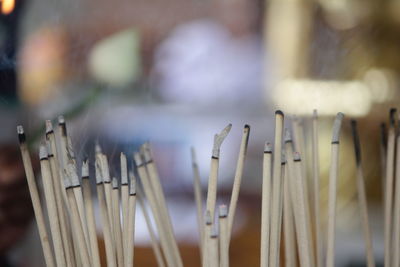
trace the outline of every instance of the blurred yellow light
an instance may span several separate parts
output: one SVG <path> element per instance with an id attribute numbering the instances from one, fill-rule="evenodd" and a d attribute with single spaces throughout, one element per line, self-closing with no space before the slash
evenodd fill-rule
<path id="1" fill-rule="evenodd" d="M 2 0 L 1 3 L 1 13 L 6 15 L 10 14 L 13 10 L 15 5 L 15 0 Z"/>
<path id="2" fill-rule="evenodd" d="M 371 94 L 369 89 L 363 82 L 357 81 L 328 81 L 306 80 L 284 80 L 275 87 L 273 93 L 273 101 L 278 107 L 290 113 L 300 115 L 307 115 L 311 114 L 313 109 L 317 109 L 320 115 L 334 115 L 339 111 L 351 116 L 357 117 L 366 115 L 369 111 L 371 107 Z"/>

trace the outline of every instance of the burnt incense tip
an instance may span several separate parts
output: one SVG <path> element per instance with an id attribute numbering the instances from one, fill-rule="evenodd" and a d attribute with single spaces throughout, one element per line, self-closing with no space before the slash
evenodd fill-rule
<path id="1" fill-rule="evenodd" d="M 279 115 L 283 117 L 284 117 L 284 113 L 280 110 L 276 110 L 275 113 L 275 115 Z"/>
<path id="2" fill-rule="evenodd" d="M 299 152 L 294 152 L 293 155 L 293 159 L 296 163 L 297 162 L 301 161 L 301 156 Z"/>
<path id="3" fill-rule="evenodd" d="M 130 181 L 129 194 L 132 195 L 136 195 L 136 178 L 132 171 L 129 171 L 129 177 Z"/>
<path id="4" fill-rule="evenodd" d="M 39 152 L 39 156 L 40 160 L 44 160 L 48 158 L 48 154 L 46 146 L 42 144 L 41 146 L 40 144 Z"/>
<path id="5" fill-rule="evenodd" d="M 228 215 L 228 210 L 227 205 L 223 204 L 219 206 L 219 218 L 226 218 Z"/>
<path id="6" fill-rule="evenodd" d="M 21 144 L 25 143 L 26 139 L 26 138 L 23 127 L 22 125 L 18 125 L 17 128 L 17 132 L 20 145 Z"/>
<path id="7" fill-rule="evenodd" d="M 357 123 L 355 120 L 351 120 L 351 128 L 353 139 L 355 155 L 356 163 L 358 166 L 361 162 L 361 153 L 360 142 L 357 127 Z"/>
<path id="8" fill-rule="evenodd" d="M 46 131 L 46 135 L 52 133 L 53 131 L 53 126 L 51 120 L 46 120 L 45 123 Z"/>
<path id="9" fill-rule="evenodd" d="M 249 131 L 250 129 L 250 125 L 246 124 L 245 123 L 244 129 Z"/>
<path id="10" fill-rule="evenodd" d="M 53 157 L 54 156 L 51 146 L 50 142 L 46 142 L 46 146 L 48 154 L 48 157 Z"/>
<path id="11" fill-rule="evenodd" d="M 139 167 L 143 165 L 142 157 L 141 156 L 139 152 L 134 152 L 134 160 L 137 167 Z"/>
<path id="12" fill-rule="evenodd" d="M 339 112 L 336 116 L 333 126 L 332 143 L 333 144 L 338 144 L 340 139 L 340 134 L 341 126 L 344 115 L 343 113 Z"/>
<path id="13" fill-rule="evenodd" d="M 212 219 L 210 211 L 208 210 L 205 215 L 205 221 L 206 225 L 211 225 L 212 223 Z"/>
<path id="14" fill-rule="evenodd" d="M 272 147 L 271 143 L 267 142 L 266 142 L 264 146 L 264 153 L 272 153 Z"/>
<path id="15" fill-rule="evenodd" d="M 218 230 L 216 226 L 214 224 L 214 228 L 213 226 L 210 233 L 210 237 L 213 238 L 218 238 Z"/>
<path id="16" fill-rule="evenodd" d="M 395 125 L 395 115 L 397 111 L 397 109 L 395 108 L 391 108 L 389 113 L 390 113 L 389 117 L 390 121 L 390 125 L 393 126 Z"/>
<path id="17" fill-rule="evenodd" d="M 285 165 L 286 163 L 286 156 L 284 152 L 285 151 L 282 151 L 281 158 L 281 165 Z"/>
<path id="18" fill-rule="evenodd" d="M 95 162 L 95 171 L 96 183 L 99 184 L 103 183 L 103 179 L 101 169 L 101 164 L 100 159 L 96 157 Z"/>
<path id="19" fill-rule="evenodd" d="M 290 131 L 286 128 L 285 127 L 284 135 L 284 139 L 285 143 L 292 142 L 292 140 Z"/>
<path id="20" fill-rule="evenodd" d="M 81 174 L 82 178 L 89 178 L 89 163 L 88 158 L 86 158 L 83 160 Z"/>
<path id="21" fill-rule="evenodd" d="M 313 119 L 317 119 L 318 117 L 317 109 L 314 109 L 313 112 L 313 116 L 312 114 Z"/>
<path id="22" fill-rule="evenodd" d="M 118 189 L 118 181 L 116 177 L 113 177 L 112 180 L 112 188 L 114 189 Z"/>
<path id="23" fill-rule="evenodd" d="M 67 133 L 66 124 L 65 120 L 63 116 L 59 116 L 58 119 L 58 124 L 61 129 L 61 135 L 65 137 L 66 135 L 67 137 Z"/>
<path id="24" fill-rule="evenodd" d="M 80 186 L 80 181 L 77 172 L 76 164 L 72 161 L 69 161 L 67 165 L 67 172 L 69 176 L 71 184 L 74 187 Z"/>

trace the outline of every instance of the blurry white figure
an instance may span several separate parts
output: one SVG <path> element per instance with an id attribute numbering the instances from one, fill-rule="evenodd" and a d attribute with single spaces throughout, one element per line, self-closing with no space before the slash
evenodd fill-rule
<path id="1" fill-rule="evenodd" d="M 157 89 L 163 100 L 170 102 L 201 105 L 213 105 L 231 106 L 239 103 L 244 104 L 262 104 L 262 53 L 261 38 L 256 34 L 248 32 L 239 36 L 235 35 L 224 25 L 210 19 L 204 19 L 191 22 L 177 27 L 172 33 L 160 46 L 156 52 L 154 72 L 155 84 Z"/>

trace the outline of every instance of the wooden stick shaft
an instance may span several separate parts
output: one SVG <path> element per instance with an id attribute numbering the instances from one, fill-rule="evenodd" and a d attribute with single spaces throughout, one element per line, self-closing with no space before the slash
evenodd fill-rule
<path id="1" fill-rule="evenodd" d="M 97 184 L 97 192 L 100 209 L 100 211 L 103 227 L 104 240 L 106 253 L 107 262 L 107 266 L 109 267 L 113 267 L 117 266 L 116 263 L 115 252 L 113 244 L 113 241 L 111 233 L 111 227 L 109 223 L 108 209 L 107 209 L 106 205 L 105 194 L 103 184 Z"/>
<path id="2" fill-rule="evenodd" d="M 278 267 L 279 265 L 280 232 L 281 223 L 282 205 L 282 192 L 281 169 L 281 157 L 283 125 L 283 114 L 277 112 L 275 118 L 275 131 L 274 154 L 273 170 L 272 187 L 271 219 L 270 238 L 269 267 Z"/>
<path id="3" fill-rule="evenodd" d="M 129 223 L 130 216 L 129 218 L 129 185 L 127 184 L 121 184 L 121 197 L 122 217 L 122 233 L 124 233 L 122 237 L 123 239 L 123 243 L 124 251 L 126 251 L 126 248 L 128 240 L 128 235 L 125 233 L 128 233 L 129 227 L 127 226 L 131 225 Z M 124 258 L 127 256 L 124 252 Z M 124 259 L 124 262 L 126 262 L 126 259 Z"/>
<path id="4" fill-rule="evenodd" d="M 209 267 L 219 267 L 219 257 L 218 240 L 218 236 L 211 236 L 209 242 L 209 251 L 210 263 Z"/>
<path id="5" fill-rule="evenodd" d="M 203 211 L 203 200 L 201 187 L 200 176 L 199 168 L 196 160 L 194 148 L 192 148 L 192 157 L 193 181 L 193 187 L 196 206 L 197 214 L 197 219 L 199 235 L 199 241 L 200 255 L 202 255 L 203 251 L 204 233 L 204 229 L 203 224 L 204 226 Z"/>
<path id="6" fill-rule="evenodd" d="M 229 232 L 227 218 L 225 217 L 219 217 L 219 222 L 220 232 L 219 230 L 220 236 L 220 247 L 219 245 L 220 251 L 219 255 L 220 257 L 220 262 L 219 266 L 222 267 L 229 267 L 229 236 L 228 230 Z"/>
<path id="7" fill-rule="evenodd" d="M 268 258 L 269 253 L 270 241 L 269 239 L 270 235 L 270 225 L 271 217 L 270 213 L 271 207 L 271 169 L 272 151 L 269 149 L 264 151 L 263 168 L 262 196 L 262 209 L 261 232 L 261 262 L 260 267 L 269 267 L 269 256 Z"/>
<path id="8" fill-rule="evenodd" d="M 84 233 L 79 213 L 77 204 L 73 190 L 70 190 L 73 188 L 70 188 L 66 190 L 69 203 L 70 206 L 71 218 L 73 230 L 76 234 L 78 249 L 79 247 L 80 258 L 82 262 L 83 266 L 92 266 L 91 263 L 89 254 L 84 236 Z"/>
<path id="9" fill-rule="evenodd" d="M 318 120 L 316 112 L 313 118 L 312 125 L 312 163 L 313 185 L 313 201 L 314 205 L 313 206 L 314 224 L 316 255 L 316 267 L 323 267 L 323 258 L 322 243 L 323 241 L 322 236 L 322 232 L 320 222 L 320 188 L 319 182 L 320 178 L 319 155 L 318 129 Z"/>
<path id="10" fill-rule="evenodd" d="M 134 259 L 134 242 L 135 224 L 136 202 L 136 195 L 131 195 L 129 196 L 128 217 L 127 232 L 124 233 L 128 236 L 127 240 L 125 253 L 126 257 L 126 261 L 125 266 L 128 267 L 133 267 Z"/>
<path id="11" fill-rule="evenodd" d="M 90 248 L 92 261 L 94 267 L 101 267 L 100 260 L 98 244 L 95 218 L 92 200 L 92 195 L 90 187 L 90 182 L 88 178 L 84 178 L 83 180 L 82 178 L 82 185 L 86 215 L 88 227 L 88 231 L 90 244 Z"/>
<path id="12" fill-rule="evenodd" d="M 137 192 L 138 196 L 138 201 L 143 213 L 143 215 L 145 219 L 148 230 L 150 236 L 152 248 L 157 262 L 158 267 L 165 267 L 165 265 L 161 250 L 154 230 L 151 223 L 150 217 L 145 206 L 143 199 L 143 197 L 140 191 Z"/>
<path id="13" fill-rule="evenodd" d="M 284 229 L 285 251 L 284 249 L 285 255 L 285 266 L 296 266 L 296 252 L 295 237 L 294 222 L 293 209 L 291 203 L 292 201 L 290 193 L 290 184 L 288 168 L 288 164 L 285 164 L 284 186 L 284 196 L 283 219 Z"/>
<path id="14" fill-rule="evenodd" d="M 213 157 L 211 159 L 211 165 L 209 178 L 208 183 L 208 187 L 206 205 L 206 210 L 210 211 L 210 213 L 212 217 L 212 221 L 214 221 L 213 216 L 215 214 L 215 210 L 217 193 L 217 184 L 219 165 L 219 158 Z"/>
<path id="15" fill-rule="evenodd" d="M 62 241 L 60 225 L 58 216 L 54 191 L 54 186 L 52 181 L 51 172 L 51 168 L 49 162 L 47 158 L 40 160 L 41 170 L 44 190 L 50 225 L 50 228 L 52 236 L 55 255 L 57 266 L 66 266 L 65 256 Z"/>
<path id="16" fill-rule="evenodd" d="M 229 207 L 228 220 L 228 228 L 229 240 L 232 232 L 233 223 L 237 204 L 240 190 L 241 182 L 243 174 L 244 164 L 246 156 L 249 138 L 250 130 L 250 126 L 246 125 L 244 128 L 243 136 L 242 137 L 238 159 L 236 169 L 234 180 Z"/>
<path id="17" fill-rule="evenodd" d="M 45 261 L 47 267 L 56 267 L 49 240 L 49 237 L 47 233 L 45 221 L 39 195 L 31 161 L 30 155 L 27 147 L 25 143 L 20 145 L 21 154 L 25 171 L 26 177 L 28 184 L 36 221 Z"/>
<path id="18" fill-rule="evenodd" d="M 118 266 L 124 266 L 124 260 L 122 239 L 122 235 L 120 219 L 120 215 L 119 194 L 119 190 L 113 187 L 112 192 L 112 205 L 113 217 L 112 215 L 114 222 L 113 224 L 114 228 L 114 233 L 116 248 L 117 256 L 117 260 Z"/>
<path id="19" fill-rule="evenodd" d="M 88 248 L 90 247 L 90 243 L 88 229 L 87 223 L 86 216 L 85 206 L 83 198 L 82 190 L 81 186 L 75 186 L 77 187 L 73 187 L 73 190 L 74 196 L 76 200 L 77 205 L 82 228 L 84 235 L 85 241 Z M 90 251 L 89 254 L 90 256 Z"/>

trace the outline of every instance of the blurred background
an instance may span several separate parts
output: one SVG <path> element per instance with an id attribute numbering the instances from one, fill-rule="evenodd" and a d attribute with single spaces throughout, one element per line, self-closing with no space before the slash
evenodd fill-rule
<path id="1" fill-rule="evenodd" d="M 113 0 L 0 0 L 0 141 L 2 148 L 0 154 L 0 191 L 9 191 L 19 176 L 24 180 L 20 159 L 13 151 L 17 149 L 15 125 L 24 124 L 35 157 L 44 128 L 44 121 L 64 114 L 79 158 L 93 154 L 93 146 L 97 139 L 115 164 L 111 171 L 118 175 L 119 151 L 125 151 L 129 156 L 145 141 L 151 141 L 185 263 L 189 266 L 199 266 L 197 243 L 196 213 L 193 194 L 190 146 L 196 147 L 203 187 L 207 185 L 213 136 L 229 123 L 234 125 L 221 150 L 218 202 L 225 203 L 229 200 L 243 126 L 247 122 L 251 127 L 250 140 L 231 249 L 231 266 L 258 266 L 259 259 L 262 159 L 264 142 L 273 140 L 273 115 L 276 108 L 282 109 L 287 116 L 287 127 L 291 127 L 291 118 L 296 115 L 303 127 L 306 144 L 310 143 L 310 119 L 313 109 L 318 109 L 320 117 L 321 196 L 322 222 L 325 227 L 331 127 L 334 115 L 340 110 L 348 118 L 358 118 L 376 257 L 381 262 L 383 255 L 383 219 L 381 210 L 382 174 L 380 151 L 380 124 L 387 121 L 389 107 L 398 106 L 400 65 L 400 2 L 396 0 L 199 0 Z M 357 203 L 353 149 L 347 120 L 343 130 L 338 198 L 337 266 L 365 266 L 364 247 Z M 34 221 L 26 213 L 17 225 L 9 222 L 6 216 L 0 216 L 0 233 L 15 233 L 0 248 L 1 259 L 13 266 L 43 266 L 42 254 Z M 144 220 L 138 209 L 136 229 L 136 247 L 135 260 L 138 266 L 155 266 Z M 0 209 L 21 199 L 0 197 Z"/>

